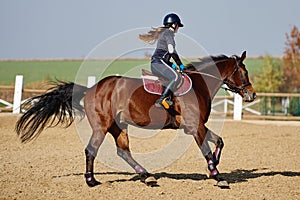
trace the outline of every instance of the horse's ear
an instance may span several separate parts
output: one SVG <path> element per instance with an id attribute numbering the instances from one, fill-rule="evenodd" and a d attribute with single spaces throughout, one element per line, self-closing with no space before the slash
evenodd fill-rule
<path id="1" fill-rule="evenodd" d="M 241 59 L 242 62 L 246 57 L 246 52 L 245 50 L 242 54 Z"/>

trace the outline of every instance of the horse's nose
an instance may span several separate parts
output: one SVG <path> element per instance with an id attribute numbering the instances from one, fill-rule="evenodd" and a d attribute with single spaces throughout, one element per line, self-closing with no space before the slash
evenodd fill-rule
<path id="1" fill-rule="evenodd" d="M 256 99 L 256 92 L 254 92 L 253 95 L 253 99 Z"/>

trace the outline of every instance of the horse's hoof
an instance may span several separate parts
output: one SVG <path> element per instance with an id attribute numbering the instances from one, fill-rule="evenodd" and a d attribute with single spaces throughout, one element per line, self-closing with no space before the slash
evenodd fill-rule
<path id="1" fill-rule="evenodd" d="M 156 178 L 152 176 L 148 173 L 141 173 L 139 174 L 141 182 L 145 183 L 147 186 L 151 186 L 152 187 L 157 186 L 157 182 Z"/>
<path id="2" fill-rule="evenodd" d="M 90 181 L 88 181 L 86 180 L 87 185 L 90 187 L 94 187 L 101 184 L 100 182 L 94 179 Z"/>
<path id="3" fill-rule="evenodd" d="M 157 180 L 152 176 L 148 177 L 144 180 L 146 181 L 144 181 L 147 186 L 151 186 L 152 187 L 157 186 Z"/>
<path id="4" fill-rule="evenodd" d="M 228 182 L 224 180 L 220 180 L 222 181 L 218 181 L 216 185 L 217 186 L 221 188 L 222 189 L 230 189 Z"/>
<path id="5" fill-rule="evenodd" d="M 85 176 L 86 183 L 89 187 L 93 187 L 102 184 L 96 180 L 93 175 L 93 173 L 86 173 Z"/>
<path id="6" fill-rule="evenodd" d="M 208 177 L 208 178 L 215 179 L 217 180 L 219 173 L 217 169 L 213 169 L 213 170 L 209 172 Z"/>

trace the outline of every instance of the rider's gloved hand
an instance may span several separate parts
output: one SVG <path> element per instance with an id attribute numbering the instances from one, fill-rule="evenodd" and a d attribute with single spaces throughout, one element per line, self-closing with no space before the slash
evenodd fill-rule
<path id="1" fill-rule="evenodd" d="M 186 68 L 185 67 L 182 63 L 179 67 L 181 72 L 182 71 Z"/>
<path id="2" fill-rule="evenodd" d="M 172 69 L 176 70 L 177 68 L 175 64 L 173 62 L 171 68 L 172 66 Z"/>

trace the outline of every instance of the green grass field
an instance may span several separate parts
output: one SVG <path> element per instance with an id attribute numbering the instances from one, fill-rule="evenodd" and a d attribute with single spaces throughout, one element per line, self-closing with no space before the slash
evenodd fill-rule
<path id="1" fill-rule="evenodd" d="M 149 68 L 147 60 L 118 60 L 113 62 L 109 60 L 97 60 L 87 61 L 83 62 L 82 60 L 31 60 L 29 61 L 0 61 L 0 85 L 13 85 L 15 80 L 15 75 L 23 75 L 25 85 L 31 83 L 53 80 L 57 79 L 65 81 L 75 81 L 79 77 L 88 76 L 92 75 L 101 78 L 110 75 L 118 74 L 122 75 L 129 72 L 138 66 L 144 66 L 144 68 Z"/>
<path id="2" fill-rule="evenodd" d="M 117 74 L 135 77 L 140 77 L 141 69 L 144 68 L 149 69 L 150 64 L 148 59 L 141 59 L 133 60 L 130 59 L 126 60 L 114 60 L 113 62 L 110 60 L 93 60 L 84 62 L 81 60 L 40 60 L 18 61 L 0 61 L 0 85 L 13 85 L 15 80 L 15 75 L 23 75 L 25 87 L 29 84 L 58 79 L 65 81 L 85 82 L 87 76 L 96 76 L 98 80 L 106 76 Z M 251 78 L 252 77 L 259 73 L 263 62 L 263 58 L 249 58 L 244 61 L 246 65 Z"/>

